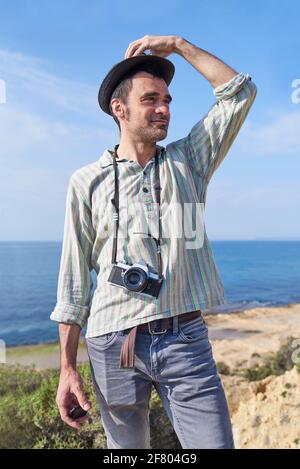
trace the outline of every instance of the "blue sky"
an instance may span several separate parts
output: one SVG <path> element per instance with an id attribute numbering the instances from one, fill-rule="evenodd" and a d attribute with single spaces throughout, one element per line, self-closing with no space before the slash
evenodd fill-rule
<path id="1" fill-rule="evenodd" d="M 236 69 L 250 74 L 258 89 L 257 97 L 247 119 L 226 158 L 213 177 L 208 190 L 205 217 L 209 239 L 300 239 L 300 103 L 292 102 L 292 82 L 300 77 L 299 55 L 300 51 L 299 21 L 300 7 L 296 1 L 217 1 L 171 0 L 167 2 L 82 0 L 44 0 L 0 1 L 0 79 L 6 86 L 6 103 L 0 103 L 0 240 L 62 240 L 66 190 L 70 175 L 78 168 L 97 160 L 106 148 L 113 148 L 120 136 L 113 120 L 98 108 L 97 97 L 99 85 L 109 69 L 122 59 L 129 43 L 145 35 L 179 35 L 214 54 Z M 173 54 L 169 58 L 175 64 L 176 72 L 169 89 L 173 97 L 168 137 L 159 144 L 165 145 L 186 135 L 194 124 L 207 112 L 215 100 L 211 85 L 183 57 Z"/>

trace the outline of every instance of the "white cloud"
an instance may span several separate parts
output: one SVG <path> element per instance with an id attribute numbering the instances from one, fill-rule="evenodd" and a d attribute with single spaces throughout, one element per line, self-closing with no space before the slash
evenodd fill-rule
<path id="1" fill-rule="evenodd" d="M 40 59 L 13 52 L 0 50 L 0 77 L 5 80 L 7 87 L 7 102 L 0 107 L 0 127 L 1 131 L 0 148 L 0 218 L 6 222 L 1 224 L 0 239 L 61 239 L 67 182 L 71 173 L 79 167 L 97 160 L 101 154 L 115 139 L 117 132 L 109 129 L 108 120 L 98 107 L 97 100 L 97 90 L 92 86 L 68 80 L 45 71 L 48 64 Z M 111 127 L 116 127 L 112 121 Z"/>
<path id="2" fill-rule="evenodd" d="M 74 151 L 80 155 L 84 152 L 92 157 L 94 148 L 94 155 L 98 157 L 100 147 L 113 139 L 113 132 L 100 128 L 55 120 L 51 121 L 45 116 L 19 109 L 7 104 L 0 108 L 0 126 L 1 130 L 0 153 L 0 161 L 5 161 L 7 165 L 13 166 L 15 163 L 26 160 L 27 164 L 40 164 L 49 157 L 60 160 L 66 155 Z M 36 162 L 35 155 L 39 155 L 39 161 Z M 86 151 L 88 145 L 89 152 Z"/>
<path id="3" fill-rule="evenodd" d="M 25 102 L 31 108 L 42 102 L 53 105 L 58 109 L 74 112 L 80 114 L 89 114 L 98 112 L 97 103 L 97 87 L 75 81 L 69 80 L 46 71 L 45 68 L 50 65 L 46 61 L 33 57 L 18 53 L 0 49 L 0 77 L 6 81 L 7 89 L 7 101 L 19 102 L 24 106 Z"/>
<path id="4" fill-rule="evenodd" d="M 300 206 L 300 193 L 298 185 L 277 184 L 261 187 L 262 186 L 253 187 L 250 185 L 241 187 L 224 183 L 218 183 L 218 185 L 211 184 L 207 198 L 206 211 L 205 217 L 207 230 L 210 237 L 228 239 L 236 238 L 245 239 L 253 239 L 259 237 L 291 237 L 300 238 L 300 219 L 298 215 Z"/>
<path id="5" fill-rule="evenodd" d="M 86 162 L 95 160 L 103 150 L 103 146 L 114 140 L 116 132 L 109 130 L 109 122 L 97 105 L 97 89 L 86 84 L 68 80 L 50 73 L 45 68 L 50 65 L 44 60 L 15 52 L 0 49 L 0 77 L 5 79 L 7 86 L 7 103 L 0 107 L 0 127 L 1 131 L 0 152 L 0 160 L 15 171 L 16 165 L 25 161 L 27 165 L 35 167 L 43 165 L 47 158 L 50 164 L 57 159 L 63 162 L 64 156 L 72 154 L 82 155 L 86 154 Z"/>
<path id="6" fill-rule="evenodd" d="M 241 136 L 237 141 L 237 149 L 241 148 L 248 153 L 250 150 L 252 155 L 283 155 L 287 156 L 291 155 L 300 156 L 300 110 L 296 110 L 276 115 L 274 111 L 272 113 L 272 121 L 268 123 L 260 124 L 249 121 L 246 122 L 241 132 Z"/>

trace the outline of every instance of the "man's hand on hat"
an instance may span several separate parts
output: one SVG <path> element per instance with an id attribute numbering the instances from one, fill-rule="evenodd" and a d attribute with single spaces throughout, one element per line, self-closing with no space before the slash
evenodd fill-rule
<path id="1" fill-rule="evenodd" d="M 125 59 L 138 55 L 142 55 L 145 50 L 150 50 L 151 55 L 155 55 L 164 58 L 168 56 L 176 50 L 176 45 L 178 40 L 178 36 L 171 35 L 167 36 L 153 36 L 147 35 L 139 39 L 130 43 L 125 53 Z"/>

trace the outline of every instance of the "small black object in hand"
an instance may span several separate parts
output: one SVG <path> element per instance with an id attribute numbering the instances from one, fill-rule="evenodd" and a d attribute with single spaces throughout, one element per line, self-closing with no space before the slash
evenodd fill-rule
<path id="1" fill-rule="evenodd" d="M 69 417 L 74 420 L 78 419 L 86 415 L 88 413 L 82 407 L 78 405 L 78 406 L 73 407 L 68 414 Z"/>

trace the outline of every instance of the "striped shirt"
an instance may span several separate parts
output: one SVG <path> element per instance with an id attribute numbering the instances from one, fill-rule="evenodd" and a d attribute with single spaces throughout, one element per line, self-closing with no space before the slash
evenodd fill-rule
<path id="1" fill-rule="evenodd" d="M 161 217 L 163 232 L 161 247 L 163 283 L 158 298 L 145 296 L 111 284 L 107 280 L 112 269 L 113 225 L 114 208 L 111 201 L 114 195 L 114 181 L 113 150 L 105 150 L 99 160 L 78 169 L 71 175 L 68 187 L 63 241 L 57 292 L 57 302 L 50 318 L 55 321 L 83 326 L 87 323 L 86 338 L 132 327 L 156 319 L 170 317 L 199 309 L 203 310 L 227 303 L 224 289 L 205 230 L 204 222 L 196 231 L 201 232 L 201 242 L 187 247 L 186 236 L 172 236 L 180 223 L 178 206 L 205 207 L 205 203 L 208 184 L 213 174 L 225 157 L 245 119 L 255 98 L 257 90 L 249 75 L 241 72 L 228 81 L 213 90 L 217 100 L 206 115 L 195 124 L 187 136 L 164 147 L 157 145 L 159 152 L 159 167 L 161 194 Z M 153 239 L 144 236 L 145 230 L 138 231 L 136 225 L 142 214 L 149 223 L 156 219 L 155 180 L 154 156 L 143 168 L 137 161 L 117 158 L 120 201 L 120 220 L 117 253 L 117 261 L 127 261 L 130 265 L 142 259 L 157 271 L 156 245 Z M 94 268 L 97 274 L 97 284 L 92 297 L 93 282 L 91 272 Z M 197 210 L 191 209 L 190 219 L 197 220 Z M 138 207 L 139 214 L 131 208 Z"/>

